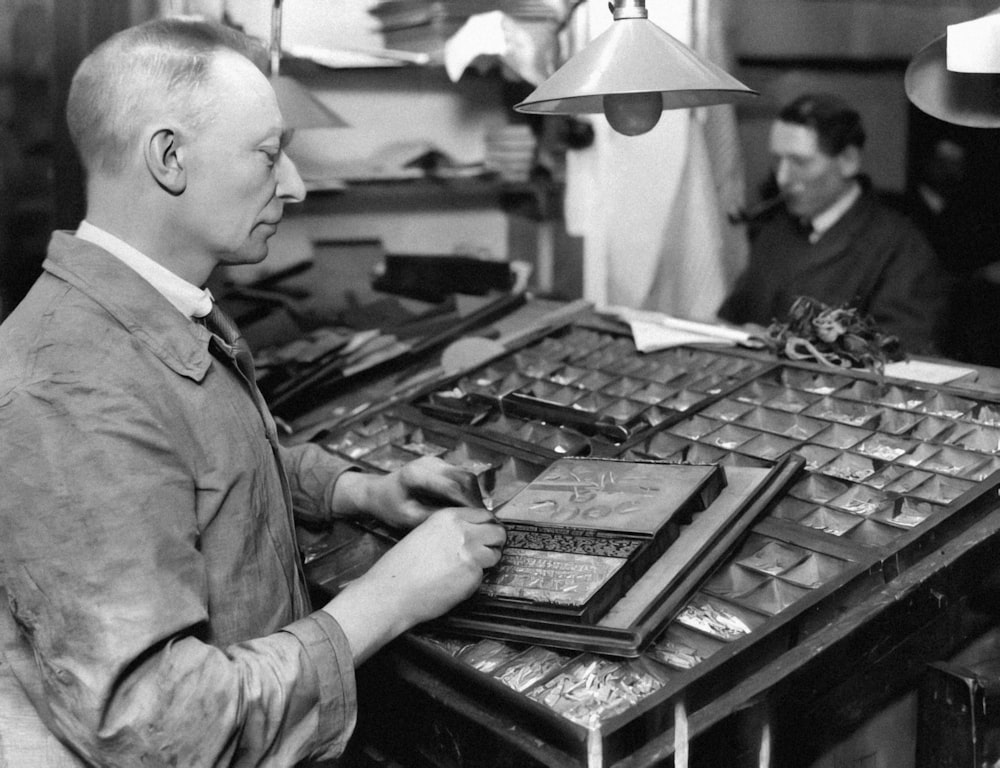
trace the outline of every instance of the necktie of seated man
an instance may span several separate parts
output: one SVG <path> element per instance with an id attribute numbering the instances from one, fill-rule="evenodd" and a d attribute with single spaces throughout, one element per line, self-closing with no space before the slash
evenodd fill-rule
<path id="1" fill-rule="evenodd" d="M 198 319 L 211 331 L 235 350 L 233 359 L 237 368 L 251 385 L 255 385 L 255 371 L 252 353 L 247 342 L 240 332 L 234 320 L 213 301 L 211 312 L 208 315 Z"/>

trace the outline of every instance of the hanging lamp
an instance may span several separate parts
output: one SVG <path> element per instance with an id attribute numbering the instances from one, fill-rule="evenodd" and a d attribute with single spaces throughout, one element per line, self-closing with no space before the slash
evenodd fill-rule
<path id="1" fill-rule="evenodd" d="M 904 88 L 910 101 L 927 114 L 947 122 L 973 128 L 1000 128 L 1000 7 L 979 18 L 947 26 L 946 32 L 918 51 L 909 64 L 904 77 Z"/>
<path id="2" fill-rule="evenodd" d="M 521 113 L 549 115 L 605 114 L 613 129 L 629 137 L 652 130 L 664 110 L 695 107 L 734 102 L 758 94 L 716 65 L 702 58 L 691 49 L 650 21 L 644 0 L 615 0 L 612 9 L 614 20 L 610 27 L 569 60 L 513 109 Z"/>

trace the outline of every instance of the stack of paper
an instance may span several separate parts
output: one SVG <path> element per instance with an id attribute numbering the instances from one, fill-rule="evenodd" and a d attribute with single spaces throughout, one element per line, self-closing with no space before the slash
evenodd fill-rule
<path id="1" fill-rule="evenodd" d="M 486 136 L 485 166 L 487 170 L 497 173 L 502 180 L 513 182 L 523 182 L 528 180 L 534 161 L 537 141 L 530 127 L 525 124 L 511 124 L 490 129 Z"/>

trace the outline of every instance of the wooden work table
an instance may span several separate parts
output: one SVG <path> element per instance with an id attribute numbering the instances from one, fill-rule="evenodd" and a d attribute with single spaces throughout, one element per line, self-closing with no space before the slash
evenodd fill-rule
<path id="1" fill-rule="evenodd" d="M 638 727 L 623 728 L 611 751 L 596 756 L 534 722 L 528 709 L 511 705 L 472 670 L 468 674 L 425 653 L 410 637 L 401 638 L 358 670 L 360 709 L 357 732 L 349 759 L 368 766 L 372 754 L 385 756 L 403 767 L 488 768 L 649 768 L 673 765 L 679 749 L 685 753 L 685 766 L 807 766 L 899 695 L 915 690 L 929 662 L 946 660 L 997 623 L 1000 615 L 995 567 L 1000 561 L 1000 471 L 983 474 L 928 524 L 919 526 L 890 545 L 875 547 L 810 599 L 774 613 L 760 637 L 675 675 L 671 696 L 649 705 L 636 704 Z M 990 404 L 1000 401 L 997 371 L 966 366 L 975 372 L 943 389 L 919 384 L 924 394 Z M 812 534 L 778 515 L 759 518 L 752 529 L 752 536 L 804 546 Z M 543 338 L 550 326 L 533 316 L 528 335 L 512 332 L 510 350 L 526 339 Z M 830 537 L 818 548 L 827 554 L 847 556 L 851 542 Z M 823 377 L 830 370 L 806 365 L 803 370 Z M 344 529 L 346 536 L 358 535 L 361 545 L 368 532 Z M 713 404 L 732 395 L 724 392 L 704 401 Z M 765 368 L 775 361 L 751 353 Z M 313 584 L 320 597 L 327 586 Z M 873 388 L 878 380 L 860 378 Z M 580 314 L 575 306 L 569 323 Z"/>
<path id="2" fill-rule="evenodd" d="M 806 766 L 899 695 L 919 685 L 927 663 L 947 659 L 1000 620 L 1000 597 L 990 580 L 1000 559 L 1000 510 L 995 509 L 966 529 L 927 553 L 925 557 L 879 589 L 844 600 L 836 619 L 738 681 L 689 719 L 690 766 L 760 766 L 760 746 L 764 722 L 769 725 L 772 766 Z M 540 739 L 494 702 L 485 701 L 456 680 L 426 670 L 398 645 L 389 647 L 359 671 L 360 709 L 357 749 L 368 742 L 406 766 L 466 766 L 506 768 L 579 768 L 584 763 Z M 627 757 L 610 764 L 614 768 L 648 768 L 673 764 L 676 733 L 668 721 L 660 733 Z"/>

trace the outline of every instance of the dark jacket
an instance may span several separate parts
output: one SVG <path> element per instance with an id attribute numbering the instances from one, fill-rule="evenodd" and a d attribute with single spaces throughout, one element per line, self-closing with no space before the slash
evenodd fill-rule
<path id="1" fill-rule="evenodd" d="M 867 188 L 857 202 L 814 244 L 784 209 L 759 225 L 752 243 L 749 264 L 718 312 L 722 319 L 736 324 L 753 323 L 764 325 L 783 319 L 797 296 L 809 296 L 830 306 L 849 305 L 872 317 L 883 332 L 897 336 L 906 352 L 934 354 L 947 295 L 947 281 L 925 236 L 909 219 L 880 201 L 875 193 Z"/>

